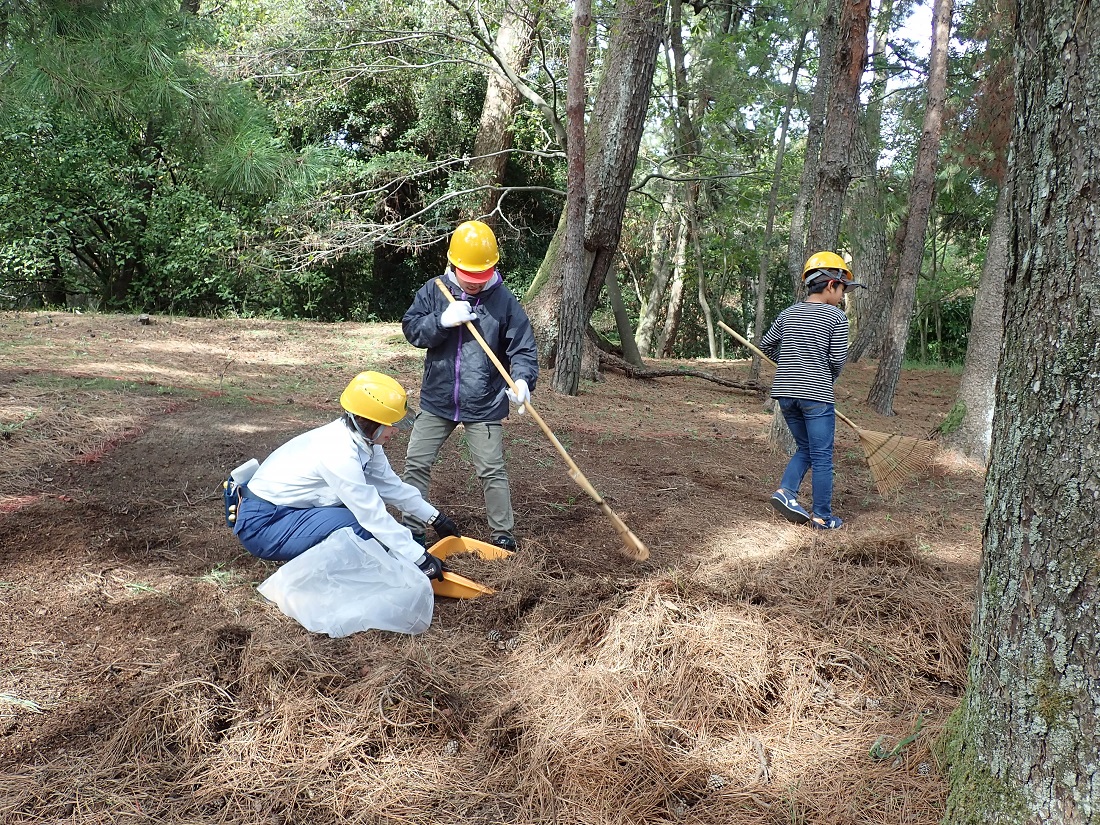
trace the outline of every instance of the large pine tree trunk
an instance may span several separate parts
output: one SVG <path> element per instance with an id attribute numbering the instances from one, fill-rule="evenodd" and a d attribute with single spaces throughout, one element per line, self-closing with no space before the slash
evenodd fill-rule
<path id="1" fill-rule="evenodd" d="M 987 480 L 983 555 L 977 591 L 969 683 L 952 743 L 951 788 L 946 825 L 999 825 L 1009 823 L 1079 825 L 1100 819 L 1100 594 L 1098 588 L 1100 497 L 1100 273 L 1100 181 L 1093 183 L 1100 171 L 1100 6 L 1069 0 L 1024 0 L 1018 5 L 1016 92 L 1009 271 L 1006 287 L 1005 339 L 998 377 L 990 465 Z"/>
<path id="2" fill-rule="evenodd" d="M 984 264 L 972 312 L 964 370 L 960 380 L 956 408 L 961 414 L 960 424 L 946 436 L 946 442 L 973 460 L 985 465 L 988 461 L 995 401 L 995 379 L 1001 348 L 1003 328 L 1004 288 L 1008 262 L 1009 222 L 1009 184 L 1004 184 L 999 194 Z"/>
<path id="3" fill-rule="evenodd" d="M 586 130 L 586 153 L 587 203 L 583 246 L 588 252 L 582 317 L 586 323 L 597 305 L 607 271 L 617 250 L 627 198 L 641 138 L 658 49 L 663 36 L 666 4 L 652 0 L 619 0 L 604 62 L 604 69 Z M 566 228 L 562 220 L 527 296 L 529 312 L 538 339 L 556 340 L 564 263 L 560 238 Z"/>
<path id="4" fill-rule="evenodd" d="M 867 37 L 870 21 L 870 0 L 846 0 L 842 3 L 836 55 L 836 72 L 828 100 L 828 111 L 819 167 L 812 200 L 810 229 L 807 237 L 808 251 L 812 254 L 819 251 L 835 249 L 844 212 L 844 201 L 852 176 L 853 140 L 859 121 L 859 96 L 862 77 L 867 63 Z"/>
<path id="5" fill-rule="evenodd" d="M 876 167 L 882 143 L 882 125 L 883 103 L 887 90 L 888 68 L 887 63 L 888 37 L 892 27 L 894 6 L 892 0 L 887 0 L 880 5 L 875 22 L 874 44 L 869 96 L 862 128 L 857 130 L 853 144 L 853 161 L 857 182 L 849 213 L 853 274 L 867 289 L 855 290 L 849 295 L 847 312 L 852 323 L 851 333 L 856 337 L 864 326 L 878 324 L 879 318 L 870 313 L 874 295 L 879 293 L 887 258 L 887 226 L 882 182 Z"/>
<path id="6" fill-rule="evenodd" d="M 849 352 L 849 360 L 855 362 L 865 355 L 878 358 L 897 282 L 898 268 L 901 250 L 904 246 L 909 221 L 903 219 L 894 235 L 890 248 L 876 285 L 867 296 L 862 296 L 865 305 L 862 311 L 864 322 L 858 329 Z"/>
<path id="7" fill-rule="evenodd" d="M 878 306 L 879 315 L 875 314 L 876 301 L 882 298 L 887 262 L 887 233 L 883 189 L 876 169 L 878 157 L 878 135 L 873 145 L 861 130 L 855 137 L 854 154 L 859 177 L 849 214 L 852 227 L 852 269 L 857 281 L 864 284 L 866 288 L 853 290 L 846 298 L 848 305 L 847 312 L 852 322 L 851 334 L 856 341 L 865 328 L 870 328 L 868 335 L 875 336 L 874 328 L 883 326 L 882 319 L 889 301 L 881 301 Z"/>
<path id="8" fill-rule="evenodd" d="M 880 414 L 893 416 L 893 399 L 900 376 L 916 298 L 917 285 L 921 269 L 925 237 L 934 194 L 947 85 L 947 67 L 953 0 L 935 0 L 928 83 L 928 99 L 910 192 L 908 226 L 898 271 L 898 278 L 876 376 L 868 394 L 868 403 Z"/>
<path id="9" fill-rule="evenodd" d="M 819 50 L 819 67 L 812 96 L 808 122 L 804 163 L 800 178 L 799 192 L 791 212 L 788 248 L 788 270 L 794 295 L 801 294 L 801 272 L 806 259 L 806 238 L 810 204 L 819 168 L 827 104 L 836 68 L 835 58 L 839 11 L 839 0 L 826 0 L 826 6 L 818 32 Z"/>
<path id="10" fill-rule="evenodd" d="M 503 180 L 508 157 L 514 138 L 513 120 L 522 100 L 521 92 L 506 79 L 495 72 L 490 72 L 478 130 L 474 145 L 474 157 L 469 167 L 478 183 L 499 186 Z M 535 5 L 530 16 L 508 11 L 504 14 L 495 42 L 496 49 L 518 74 L 524 73 L 532 52 L 537 9 Z M 482 220 L 495 228 L 499 217 L 496 211 L 500 190 L 490 189 L 484 192 L 479 210 Z"/>
<path id="11" fill-rule="evenodd" d="M 559 312 L 556 367 L 553 377 L 554 389 L 567 395 L 577 395 L 586 337 L 587 316 L 581 316 L 588 254 L 584 246 L 584 218 L 587 200 L 586 186 L 585 129 L 584 125 L 586 104 L 585 81 L 587 65 L 587 44 L 591 21 L 591 0 L 576 0 L 571 29 L 567 98 L 567 153 L 568 159 L 566 220 L 563 251 L 562 303 Z"/>

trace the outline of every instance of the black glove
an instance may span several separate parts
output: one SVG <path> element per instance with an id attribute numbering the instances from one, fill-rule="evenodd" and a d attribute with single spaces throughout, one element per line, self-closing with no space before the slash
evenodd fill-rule
<path id="1" fill-rule="evenodd" d="M 442 538 L 461 535 L 458 526 L 452 519 L 442 512 L 439 512 L 434 519 L 430 522 L 430 526 L 434 529 L 438 537 Z"/>
<path id="2" fill-rule="evenodd" d="M 418 563 L 418 567 L 431 579 L 435 579 L 441 581 L 444 579 L 443 574 L 446 570 L 442 560 L 426 552 L 424 560 Z"/>

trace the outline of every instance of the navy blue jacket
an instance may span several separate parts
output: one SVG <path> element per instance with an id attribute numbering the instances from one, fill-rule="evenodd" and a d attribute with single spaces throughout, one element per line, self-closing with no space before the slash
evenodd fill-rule
<path id="1" fill-rule="evenodd" d="M 402 320 L 402 329 L 408 341 L 414 346 L 427 349 L 420 398 L 421 408 L 437 416 L 460 422 L 498 421 L 507 417 L 509 410 L 505 380 L 464 324 L 455 328 L 442 327 L 439 316 L 449 303 L 433 279 L 420 288 Z M 538 376 L 537 349 L 530 320 L 520 304 L 497 274 L 478 295 L 466 296 L 449 275 L 442 279 L 456 300 L 468 300 L 477 318 L 473 324 L 515 382 L 523 378 L 533 392 Z"/>

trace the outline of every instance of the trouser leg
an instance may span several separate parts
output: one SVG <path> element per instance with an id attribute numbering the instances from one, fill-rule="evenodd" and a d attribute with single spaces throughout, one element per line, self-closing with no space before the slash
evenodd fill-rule
<path id="1" fill-rule="evenodd" d="M 832 515 L 831 504 L 834 483 L 833 456 L 835 429 L 835 406 L 827 403 L 805 404 L 804 411 L 808 443 L 808 450 L 812 466 L 813 514 L 824 518 Z"/>
<path id="2" fill-rule="evenodd" d="M 506 469 L 503 444 L 503 428 L 500 422 L 479 422 L 464 425 L 465 431 L 476 473 L 481 483 L 485 499 L 487 519 L 493 538 L 503 535 L 512 536 L 514 528 L 514 516 L 510 492 L 510 485 Z"/>
<path id="3" fill-rule="evenodd" d="M 416 416 L 413 429 L 410 435 L 407 451 L 403 481 L 417 488 L 426 500 L 431 501 L 429 495 L 431 470 L 444 443 L 456 427 L 457 423 L 421 410 Z M 403 514 L 403 523 L 411 529 L 414 534 L 422 534 L 426 531 L 424 522 L 410 514 Z"/>
<path id="4" fill-rule="evenodd" d="M 249 553 L 266 560 L 284 561 L 296 557 L 317 544 L 339 529 L 351 526 L 362 539 L 372 538 L 372 534 L 360 525 L 351 511 L 343 506 L 320 507 L 307 509 L 288 508 L 251 498 L 244 498 L 239 507 L 235 531 L 238 539 Z"/>
<path id="5" fill-rule="evenodd" d="M 779 398 L 781 412 L 798 448 L 789 461 L 781 480 L 780 487 L 796 497 L 802 482 L 811 465 L 806 423 L 799 399 Z"/>

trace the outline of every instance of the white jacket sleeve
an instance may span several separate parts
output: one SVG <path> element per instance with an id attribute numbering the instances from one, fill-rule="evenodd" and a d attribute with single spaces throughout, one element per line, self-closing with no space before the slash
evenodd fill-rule
<path id="1" fill-rule="evenodd" d="M 440 511 L 425 500 L 417 488 L 404 482 L 392 469 L 382 448 L 374 445 L 372 457 L 363 470 L 368 482 L 374 486 L 385 503 L 396 508 L 401 512 L 409 514 L 425 522 L 429 521 Z"/>
<path id="2" fill-rule="evenodd" d="M 377 540 L 390 550 L 415 562 L 424 555 L 424 548 L 413 539 L 411 532 L 387 511 L 383 490 L 397 494 L 396 484 L 409 487 L 422 504 L 414 510 L 404 512 L 426 513 L 425 520 L 434 516 L 437 511 L 424 501 L 417 490 L 401 482 L 381 454 L 386 469 L 380 473 L 383 488 L 375 487 L 374 469 L 367 478 L 359 460 L 358 448 L 353 449 L 327 458 L 321 463 L 320 473 L 344 505 L 350 509 L 362 527 L 373 534 Z M 372 469 L 378 460 L 381 448 L 376 446 L 367 467 Z"/>

